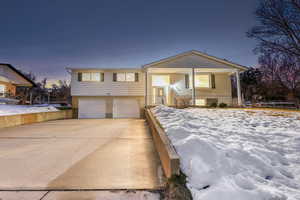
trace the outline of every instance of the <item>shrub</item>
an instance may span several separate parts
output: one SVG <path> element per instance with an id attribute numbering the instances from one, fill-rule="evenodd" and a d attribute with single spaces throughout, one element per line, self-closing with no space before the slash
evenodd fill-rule
<path id="1" fill-rule="evenodd" d="M 224 108 L 228 106 L 227 105 L 226 103 L 220 103 L 219 106 L 220 108 Z"/>
<path id="2" fill-rule="evenodd" d="M 55 107 L 59 110 L 71 110 L 73 108 L 69 106 L 62 106 L 60 107 Z"/>
<path id="3" fill-rule="evenodd" d="M 214 107 L 213 108 L 217 107 L 217 104 L 218 103 L 214 102 L 210 104 L 210 107 Z"/>
<path id="4" fill-rule="evenodd" d="M 168 181 L 168 186 L 166 190 L 165 196 L 166 198 L 164 199 L 179 200 L 193 200 L 191 192 L 189 190 L 186 185 L 186 176 L 181 172 L 180 171 L 180 175 L 175 176 L 173 175 Z"/>

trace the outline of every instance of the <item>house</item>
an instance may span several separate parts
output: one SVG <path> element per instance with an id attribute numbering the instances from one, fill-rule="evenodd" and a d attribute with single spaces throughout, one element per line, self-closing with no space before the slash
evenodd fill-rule
<path id="1" fill-rule="evenodd" d="M 193 50 L 144 65 L 140 68 L 132 69 L 126 69 L 122 68 L 118 69 L 82 68 L 68 68 L 71 74 L 71 91 L 73 107 L 78 110 L 78 118 L 137 118 L 142 116 L 142 110 L 145 106 L 162 104 L 169 105 L 176 105 L 181 101 L 186 101 L 192 105 L 205 106 L 214 103 L 225 103 L 229 105 L 233 105 L 231 75 L 236 77 L 238 100 L 238 105 L 242 104 L 239 76 L 240 72 L 247 70 L 247 67 L 233 63 L 229 61 L 211 56 L 198 51 Z"/>
<path id="2" fill-rule="evenodd" d="M 17 103 L 17 99 L 14 99 L 16 95 L 16 88 L 19 86 L 23 86 L 30 87 L 35 86 L 35 83 L 29 79 L 23 74 L 15 68 L 10 64 L 2 63 L 0 63 L 0 103 Z"/>

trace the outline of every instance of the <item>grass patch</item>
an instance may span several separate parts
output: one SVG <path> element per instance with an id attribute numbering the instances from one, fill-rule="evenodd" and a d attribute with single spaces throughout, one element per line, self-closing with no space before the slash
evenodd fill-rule
<path id="1" fill-rule="evenodd" d="M 275 113 L 269 112 L 271 113 L 267 113 L 265 114 L 269 116 L 282 117 L 291 117 L 290 114 L 284 113 Z"/>
<path id="2" fill-rule="evenodd" d="M 266 111 L 262 113 L 258 113 L 254 111 L 249 110 L 245 110 L 245 112 L 251 115 L 260 114 L 267 115 L 265 116 L 281 117 L 292 117 L 292 113 L 290 112 L 283 111 L 267 110 L 261 110 L 257 109 L 257 111 Z M 299 121 L 300 117 L 297 118 Z"/>
<path id="3" fill-rule="evenodd" d="M 244 111 L 248 114 L 252 115 L 256 114 L 256 112 L 252 111 L 245 110 L 247 111 Z"/>

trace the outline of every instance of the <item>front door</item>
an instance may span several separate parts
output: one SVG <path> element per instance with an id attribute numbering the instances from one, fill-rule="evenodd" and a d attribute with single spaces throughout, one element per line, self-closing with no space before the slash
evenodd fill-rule
<path id="1" fill-rule="evenodd" d="M 153 87 L 153 92 L 154 104 L 164 104 L 168 103 L 166 101 L 166 93 L 165 89 L 166 91 L 165 87 Z"/>

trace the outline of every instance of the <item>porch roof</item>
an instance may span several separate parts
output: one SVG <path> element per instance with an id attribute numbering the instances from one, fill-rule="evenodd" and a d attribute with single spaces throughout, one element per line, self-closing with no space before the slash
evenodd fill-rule
<path id="1" fill-rule="evenodd" d="M 141 66 L 144 68 L 191 68 L 222 69 L 233 69 L 241 71 L 244 71 L 248 69 L 246 66 L 244 66 L 231 62 L 227 60 L 208 55 L 199 51 L 194 50 L 183 53 L 157 61 Z"/>

